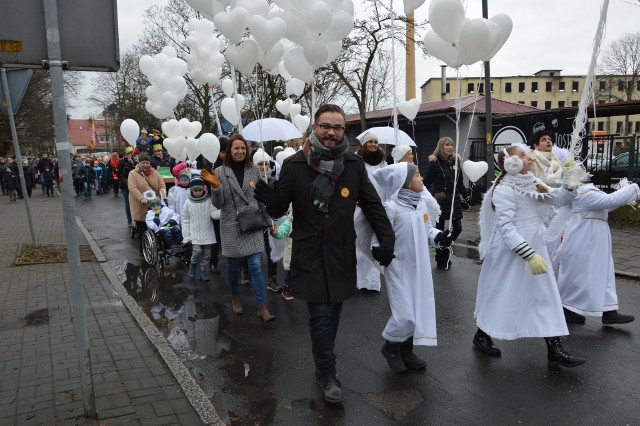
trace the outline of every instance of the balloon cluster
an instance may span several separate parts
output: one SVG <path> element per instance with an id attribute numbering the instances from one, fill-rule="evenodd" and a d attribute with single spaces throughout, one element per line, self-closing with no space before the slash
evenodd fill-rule
<path id="1" fill-rule="evenodd" d="M 183 60 L 177 57 L 177 51 L 172 47 L 168 46 L 163 48 L 161 52 L 153 56 L 147 55 L 142 56 L 139 61 L 139 67 L 141 71 L 148 79 L 151 85 L 144 90 L 148 99 L 145 105 L 146 109 L 157 118 L 162 119 L 170 116 L 180 100 L 186 96 L 187 92 L 187 85 L 183 76 L 187 71 L 187 63 Z"/>
<path id="2" fill-rule="evenodd" d="M 221 114 L 234 126 L 238 124 L 240 119 L 240 112 L 245 103 L 245 99 L 243 95 L 237 94 L 233 97 L 234 87 L 233 82 L 227 78 L 222 81 L 222 87 L 223 91 L 227 97 L 221 101 Z"/>
<path id="3" fill-rule="evenodd" d="M 220 79 L 225 58 L 220 52 L 220 44 L 214 33 L 214 26 L 211 21 L 205 20 L 191 19 L 188 23 L 189 32 L 185 42 L 191 51 L 186 58 L 191 77 L 196 84 L 201 85 L 207 84 L 212 86 L 218 83 Z"/>
<path id="4" fill-rule="evenodd" d="M 495 15 L 488 19 L 483 18 L 469 19 L 465 17 L 465 11 L 461 0 L 432 0 L 429 9 L 429 19 L 432 29 L 428 31 L 424 37 L 424 48 L 428 53 L 444 62 L 452 68 L 457 68 L 463 65 L 470 65 L 480 61 L 489 61 L 499 50 L 510 36 L 512 28 L 512 20 L 508 15 L 502 14 Z"/>
<path id="5" fill-rule="evenodd" d="M 276 108 L 282 115 L 286 116 L 290 116 L 292 122 L 300 132 L 304 133 L 308 129 L 310 122 L 310 117 L 301 115 L 301 104 L 292 103 L 291 99 L 288 98 L 284 100 L 278 100 L 276 103 Z"/>
<path id="6" fill-rule="evenodd" d="M 197 121 L 192 122 L 185 118 L 179 121 L 174 119 L 169 120 L 162 123 L 162 131 L 167 136 L 162 143 L 170 156 L 180 161 L 184 161 L 188 158 L 194 161 L 200 153 L 198 141 L 196 137 L 202 129 L 201 123 Z"/>

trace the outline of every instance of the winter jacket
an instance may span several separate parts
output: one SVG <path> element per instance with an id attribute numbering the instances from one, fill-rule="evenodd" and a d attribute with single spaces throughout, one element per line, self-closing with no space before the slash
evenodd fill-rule
<path id="1" fill-rule="evenodd" d="M 8 166 L 7 170 L 2 177 L 3 181 L 3 185 L 4 189 L 9 190 L 17 190 L 19 185 L 18 175 L 10 168 Z"/>
<path id="2" fill-rule="evenodd" d="M 175 221 L 179 226 L 180 222 L 180 218 L 179 215 L 169 208 L 165 206 L 163 206 L 160 211 L 157 215 L 159 220 L 159 224 L 154 223 L 154 218 L 156 217 L 156 213 L 151 210 L 147 210 L 145 218 L 146 223 L 148 228 L 154 232 L 158 232 L 160 228 L 166 226 L 171 220 Z"/>
<path id="3" fill-rule="evenodd" d="M 148 207 L 147 203 L 142 205 L 141 200 L 144 198 L 143 193 L 151 189 L 155 192 L 157 196 L 160 196 L 160 189 L 167 189 L 161 175 L 157 170 L 151 169 L 151 173 L 147 176 L 140 170 L 137 167 L 128 174 L 128 185 L 130 209 L 133 221 L 144 221 Z"/>
<path id="4" fill-rule="evenodd" d="M 118 180 L 119 178 L 119 168 L 121 160 L 117 157 L 111 157 L 108 164 L 110 173 L 111 175 L 111 180 Z"/>
<path id="5" fill-rule="evenodd" d="M 129 160 L 125 158 L 120 160 L 118 171 L 118 179 L 120 183 L 120 188 L 123 189 L 128 190 L 128 177 L 130 172 L 135 169 L 136 164 L 133 159 Z"/>
<path id="6" fill-rule="evenodd" d="M 434 196 L 438 202 L 442 211 L 440 217 L 441 219 L 450 217 L 451 207 L 454 191 L 453 191 L 455 171 L 453 160 L 446 160 L 433 154 L 429 156 L 429 163 L 423 181 L 425 186 Z M 458 220 L 462 219 L 462 199 L 468 198 L 468 192 L 463 182 L 463 175 L 458 167 L 457 188 L 454 204 L 454 212 L 453 219 Z"/>
<path id="7" fill-rule="evenodd" d="M 216 243 L 215 232 L 212 219 L 219 218 L 219 211 L 211 202 L 210 196 L 207 194 L 197 199 L 191 196 L 187 199 L 183 207 L 181 218 L 181 223 L 183 239 L 183 243 L 191 242 L 195 245 L 208 245 Z"/>
<path id="8" fill-rule="evenodd" d="M 41 173 L 41 174 L 43 182 L 46 186 L 52 185 L 54 181 L 54 176 L 52 171 L 46 172 L 48 171 L 45 171 Z"/>
<path id="9" fill-rule="evenodd" d="M 349 151 L 344 157 L 344 169 L 336 182 L 334 194 L 329 203 L 328 213 L 317 211 L 310 193 L 310 186 L 319 173 L 309 166 L 303 152 L 299 151 L 286 160 L 281 171 L 278 186 L 283 200 L 278 208 L 268 210 L 272 217 L 280 217 L 284 215 L 292 202 L 295 223 L 291 235 L 293 242 L 291 264 L 291 273 L 292 291 L 295 297 L 310 302 L 335 304 L 346 300 L 352 296 L 356 288 L 356 259 L 355 248 L 356 234 L 353 221 L 356 204 L 361 208 L 381 243 L 393 248 L 395 243 L 395 235 L 379 197 L 368 177 L 363 160 Z"/>
<path id="10" fill-rule="evenodd" d="M 90 182 L 92 181 L 94 177 L 94 173 L 93 166 L 87 166 L 85 165 L 79 172 L 78 174 L 81 179 L 85 182 Z"/>
<path id="11" fill-rule="evenodd" d="M 220 166 L 215 171 L 220 181 L 220 186 L 211 192 L 213 205 L 221 210 L 220 219 L 220 232 L 222 255 L 226 257 L 243 257 L 265 251 L 263 232 L 259 230 L 252 232 L 241 232 L 237 219 L 237 212 L 248 210 L 258 210 L 259 206 L 253 195 L 255 185 L 260 180 L 258 168 L 251 164 L 249 168 L 245 169 L 242 186 L 238 181 L 232 169 L 226 166 Z"/>
<path id="12" fill-rule="evenodd" d="M 47 169 L 52 170 L 54 166 L 53 161 L 49 158 L 42 158 L 38 161 L 37 166 L 37 171 L 40 173 L 44 173 L 46 168 Z"/>

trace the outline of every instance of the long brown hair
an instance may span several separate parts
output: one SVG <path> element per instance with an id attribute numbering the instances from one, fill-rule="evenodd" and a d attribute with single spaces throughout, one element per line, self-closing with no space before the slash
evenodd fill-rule
<path id="1" fill-rule="evenodd" d="M 231 152 L 233 143 L 237 140 L 241 140 L 245 145 L 246 153 L 245 158 L 243 162 L 246 168 L 251 168 L 252 164 L 250 156 L 250 152 L 248 144 L 245 138 L 241 134 L 237 133 L 230 136 L 228 145 L 225 154 L 223 161 L 223 165 L 230 167 L 232 163 L 232 159 Z"/>
<path id="2" fill-rule="evenodd" d="M 367 143 L 364 143 L 363 145 L 362 143 L 356 152 L 357 155 L 364 158 L 364 155 L 367 151 L 367 146 L 366 148 Z M 382 160 L 385 161 L 387 156 L 385 152 L 379 146 L 377 151 L 382 153 Z"/>
<path id="3" fill-rule="evenodd" d="M 445 159 L 444 152 L 444 148 L 445 144 L 451 144 L 454 148 L 455 150 L 455 145 L 453 140 L 449 137 L 443 137 L 438 140 L 436 147 L 433 152 L 432 155 Z M 452 154 L 452 156 L 457 155 L 454 150 Z"/>

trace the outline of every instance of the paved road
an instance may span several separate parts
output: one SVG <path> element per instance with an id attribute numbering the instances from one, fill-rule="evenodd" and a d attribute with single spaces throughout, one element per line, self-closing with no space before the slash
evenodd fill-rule
<path id="1" fill-rule="evenodd" d="M 311 357 L 306 308 L 302 301 L 285 302 L 280 296 L 269 294 L 270 309 L 278 319 L 263 326 L 254 315 L 255 303 L 248 286 L 241 289 L 246 314 L 239 316 L 230 315 L 230 291 L 221 275 L 215 276 L 209 284 L 187 281 L 185 267 L 173 264 L 162 273 L 144 268 L 134 243 L 129 239 L 120 197 L 102 196 L 89 201 L 78 200 L 78 213 L 113 267 L 148 314 L 154 303 L 161 302 L 171 309 L 182 310 L 174 321 L 159 320 L 155 323 L 181 349 L 179 353 L 222 417 L 228 415 L 234 424 L 323 425 L 450 424 L 640 424 L 640 403 L 637 396 L 640 386 L 640 357 L 639 321 L 621 327 L 604 327 L 592 318 L 581 326 L 570 326 L 571 335 L 566 341 L 567 349 L 588 359 L 587 364 L 574 370 L 547 369 L 545 345 L 543 339 L 524 339 L 516 341 L 497 341 L 504 355 L 495 360 L 475 351 L 470 341 L 475 330 L 473 315 L 476 285 L 480 267 L 472 258 L 454 257 L 451 271 L 434 270 L 439 346 L 432 348 L 417 348 L 417 353 L 428 361 L 427 371 L 401 375 L 390 371 L 379 351 L 383 341 L 380 334 L 389 315 L 387 293 L 356 295 L 345 303 L 337 344 L 338 370 L 346 394 L 343 406 L 331 406 L 320 400 L 320 393 L 314 382 L 314 365 Z M 618 279 L 618 290 L 622 311 L 640 317 L 640 287 L 636 281 Z M 186 345 L 177 330 L 187 330 Z"/>

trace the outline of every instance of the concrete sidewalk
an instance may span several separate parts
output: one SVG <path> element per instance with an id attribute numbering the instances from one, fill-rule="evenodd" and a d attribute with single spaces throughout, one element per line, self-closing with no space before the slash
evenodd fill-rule
<path id="1" fill-rule="evenodd" d="M 3 242 L 0 246 L 0 398 L 0 424 L 97 424 L 103 425 L 132 424 L 162 425 L 167 424 L 193 425 L 221 423 L 209 400 L 152 324 L 150 330 L 133 318 L 126 306 L 128 297 L 115 278 L 109 275 L 109 270 L 96 261 L 82 263 L 82 280 L 85 290 L 85 301 L 97 414 L 97 419 L 84 419 L 80 371 L 70 301 L 71 295 L 67 263 L 38 264 L 14 266 L 20 243 L 28 244 L 31 240 L 23 202 L 9 205 L 8 198 L 0 196 L 0 232 Z M 31 206 L 37 243 L 64 243 L 62 204 L 60 198 L 45 198 L 37 188 L 31 200 Z M 79 229 L 79 244 L 87 244 L 87 240 Z"/>
<path id="2" fill-rule="evenodd" d="M 617 275 L 621 277 L 640 280 L 640 263 L 637 259 L 636 252 L 640 245 L 640 226 L 627 225 L 621 222 L 615 221 L 609 221 L 612 241 L 612 254 Z M 480 232 L 478 224 L 478 217 L 480 204 L 471 206 L 469 210 L 463 212 L 462 231 L 456 242 L 457 245 L 467 245 L 472 247 L 476 247 L 480 239 Z"/>

